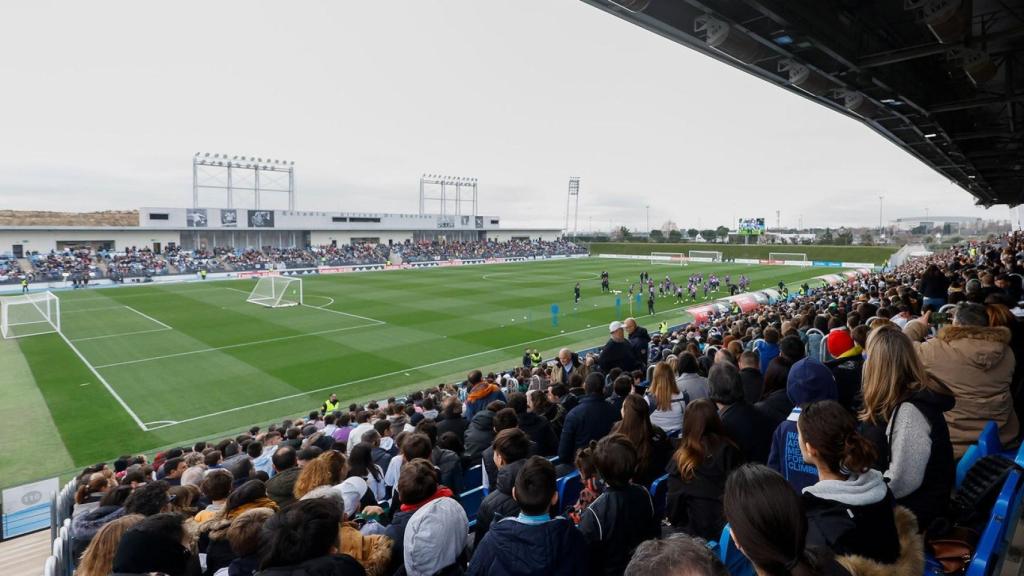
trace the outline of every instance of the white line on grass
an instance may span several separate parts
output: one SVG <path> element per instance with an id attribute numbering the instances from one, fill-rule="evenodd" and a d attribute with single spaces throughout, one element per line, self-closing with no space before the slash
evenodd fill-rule
<path id="1" fill-rule="evenodd" d="M 583 332 L 595 330 L 603 326 L 585 328 L 573 331 L 527 341 L 499 348 L 495 348 L 459 357 L 439 361 L 415 367 L 406 368 L 391 372 L 302 392 L 281 397 L 227 409 L 166 424 L 149 429 L 154 430 L 171 426 L 195 421 L 260 406 L 310 395 L 328 390 L 340 388 L 420 370 L 513 348 L 518 348 L 534 343 L 552 339 L 566 337 Z M 666 314 L 680 310 L 686 307 L 677 307 L 654 315 Z"/>
<path id="2" fill-rule="evenodd" d="M 331 301 L 323 306 L 314 306 L 303 303 L 302 306 L 336 314 L 360 319 L 377 324 L 387 324 L 384 321 L 349 313 L 325 308 L 335 302 L 333 298 L 311 294 L 307 295 L 307 298 L 309 296 L 321 298 L 326 298 Z M 222 287 L 225 289 L 243 293 L 248 295 L 250 292 L 230 287 Z"/>
<path id="3" fill-rule="evenodd" d="M 132 418 L 142 431 L 150 431 L 139 417 L 128 405 L 99 372 L 85 357 L 77 348 L 62 332 L 57 332 L 61 337 L 86 366 L 121 406 Z"/>
<path id="4" fill-rule="evenodd" d="M 121 305 L 112 306 L 106 307 L 102 307 L 79 309 L 74 309 L 68 310 L 65 305 L 64 309 L 61 310 L 62 314 L 77 313 L 92 312 L 96 311 L 113 310 L 123 308 L 127 306 Z"/>
<path id="5" fill-rule="evenodd" d="M 162 326 L 166 329 L 171 330 L 173 328 L 166 324 L 136 309 L 126 305 L 124 307 L 149 320 Z"/>
<path id="6" fill-rule="evenodd" d="M 152 329 L 105 335 L 72 339 L 71 341 L 76 342 L 88 341 L 134 335 L 167 331 L 172 329 L 168 327 Z"/>

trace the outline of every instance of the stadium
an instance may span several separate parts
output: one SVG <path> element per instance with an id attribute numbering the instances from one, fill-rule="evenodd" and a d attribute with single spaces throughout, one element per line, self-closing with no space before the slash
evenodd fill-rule
<path id="1" fill-rule="evenodd" d="M 520 180 L 417 172 L 404 175 L 400 155 L 375 151 L 355 159 L 333 150 L 313 161 L 285 161 L 274 155 L 186 151 L 173 163 L 131 167 L 151 181 L 116 171 L 69 170 L 54 203 L 30 169 L 19 181 L 0 178 L 0 411 L 9 426 L 0 450 L 0 557 L 7 573 L 49 576 L 168 573 L 171 576 L 601 574 L 658 576 L 1024 574 L 1024 233 L 1017 114 L 1024 75 L 1020 1 L 909 0 L 902 3 L 585 0 L 573 4 L 581 27 L 667 45 L 689 67 L 728 83 L 754 80 L 771 96 L 754 106 L 757 115 L 794 100 L 868 131 L 886 155 L 910 158 L 915 167 L 893 170 L 893 187 L 808 190 L 787 182 L 765 182 L 763 190 L 714 188 L 736 174 L 711 173 L 705 189 L 652 188 L 638 175 L 627 193 L 610 166 L 627 172 L 657 171 L 652 152 L 610 150 L 580 175 L 549 185 L 550 170 Z M 219 138 L 223 126 L 199 132 L 219 145 L 249 139 L 261 148 L 283 147 L 306 111 L 266 109 L 247 138 Z M 535 145 L 517 141 L 514 125 L 531 114 L 459 103 L 436 113 L 469 115 L 483 127 L 503 114 L 510 148 L 483 141 L 460 150 L 486 155 Z M 381 99 L 369 129 L 350 121 L 352 140 L 397 126 L 386 87 L 356 83 L 344 89 Z M 754 146 L 705 133 L 711 156 L 757 165 Z M 392 142 L 423 164 L 447 157 L 426 145 Z M 812 135 L 779 130 L 761 140 L 783 148 Z M 1010 207 L 1010 219 L 987 220 L 963 205 Z M 636 118 L 592 119 L 603 130 L 642 123 Z M 433 133 L 438 149 L 478 132 Z M 91 181 L 128 188 L 81 198 Z M 116 129 L 90 128 L 100 154 Z M 938 174 L 954 191 L 920 195 Z M 512 24 L 515 11 L 472 6 Z M 136 126 L 139 141 L 176 138 Z M 842 171 L 885 171 L 842 158 Z M 489 43 L 455 38 L 460 54 Z M 816 172 L 803 158 L 782 170 Z M 378 46 L 381 70 L 399 66 Z M 295 78 L 319 76 L 295 63 Z M 351 186 L 347 172 L 370 175 Z M 421 125 L 396 128 L 413 138 Z"/>

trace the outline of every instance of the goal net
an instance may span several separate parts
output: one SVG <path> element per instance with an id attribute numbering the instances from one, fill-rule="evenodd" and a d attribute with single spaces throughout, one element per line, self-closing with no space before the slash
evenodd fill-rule
<path id="1" fill-rule="evenodd" d="M 663 265 L 682 266 L 686 265 L 687 259 L 683 253 L 657 252 L 650 252 L 650 263 L 653 265 Z"/>
<path id="2" fill-rule="evenodd" d="M 698 262 L 723 262 L 722 252 L 718 251 L 706 251 L 690 250 L 688 253 L 689 259 Z"/>
<path id="3" fill-rule="evenodd" d="M 303 303 L 302 288 L 302 282 L 300 278 L 276 276 L 259 277 L 257 284 L 247 298 L 247 302 L 273 308 L 301 305 Z"/>
<path id="4" fill-rule="evenodd" d="M 0 333 L 4 339 L 15 338 L 56 332 L 60 332 L 60 306 L 58 297 L 48 291 L 43 293 L 13 296 L 0 299 Z"/>
<path id="5" fill-rule="evenodd" d="M 775 252 L 769 252 L 769 260 L 774 261 L 806 261 L 807 257 L 806 253 L 797 253 Z"/>

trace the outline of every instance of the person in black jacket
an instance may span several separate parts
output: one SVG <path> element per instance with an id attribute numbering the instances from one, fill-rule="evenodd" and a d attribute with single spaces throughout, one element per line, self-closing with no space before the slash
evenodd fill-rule
<path id="1" fill-rule="evenodd" d="M 707 399 L 700 399 L 688 404 L 679 446 L 667 469 L 668 473 L 667 518 L 674 528 L 709 541 L 714 541 L 719 538 L 725 522 L 722 510 L 722 499 L 728 474 L 742 463 L 743 456 L 738 447 L 726 434 L 714 403 Z"/>
<path id="2" fill-rule="evenodd" d="M 472 461 L 478 461 L 485 449 L 492 445 L 494 438 L 493 423 L 494 415 L 506 406 L 504 402 L 496 401 L 488 405 L 486 409 L 479 412 L 471 419 L 464 435 L 465 457 Z"/>
<path id="3" fill-rule="evenodd" d="M 612 433 L 624 435 L 632 442 L 637 451 L 638 459 L 636 472 L 632 480 L 639 485 L 649 486 L 657 477 L 662 476 L 673 452 L 672 443 L 667 434 L 660 428 L 651 423 L 648 404 L 642 396 L 630 394 L 625 397 L 621 410 L 622 419 L 612 428 Z M 629 376 L 620 376 L 616 383 L 624 379 L 631 384 L 632 380 Z"/>
<path id="4" fill-rule="evenodd" d="M 561 517 L 551 518 L 549 510 L 557 501 L 555 468 L 550 462 L 538 455 L 521 462 L 520 470 L 514 481 L 515 507 L 520 513 L 496 523 L 483 539 L 477 541 L 477 547 L 467 572 L 469 576 L 484 576 L 492 574 L 515 576 L 581 576 L 590 574 L 584 538 L 571 522 Z"/>
<path id="5" fill-rule="evenodd" d="M 560 439 L 558 454 L 560 463 L 571 465 L 577 449 L 587 445 L 592 440 L 598 440 L 605 436 L 619 418 L 619 413 L 603 398 L 604 382 L 604 375 L 598 372 L 592 372 L 587 377 L 585 384 L 586 395 L 574 409 L 567 414 Z"/>
<path id="6" fill-rule="evenodd" d="M 424 419 L 416 427 L 416 432 L 425 433 L 430 440 L 432 448 L 431 461 L 439 470 L 441 483 L 452 491 L 457 501 L 462 489 L 462 470 L 461 457 L 450 450 L 444 449 L 437 445 L 437 429 L 435 421 Z"/>
<path id="7" fill-rule="evenodd" d="M 336 553 L 339 535 L 339 527 L 344 515 L 335 502 L 326 499 L 316 498 L 300 501 L 273 516 L 264 524 L 260 541 L 260 576 L 297 576 L 302 575 L 365 576 L 365 569 L 351 556 Z"/>
<path id="8" fill-rule="evenodd" d="M 525 464 L 530 450 L 530 442 L 525 433 L 517 428 L 510 428 L 500 432 L 494 440 L 494 459 L 498 469 L 495 490 L 489 493 L 481 503 L 477 513 L 475 530 L 476 542 L 480 543 L 493 523 L 508 517 L 513 517 L 521 511 L 513 496 L 512 491 L 516 481 L 516 476 Z"/>
<path id="9" fill-rule="evenodd" d="M 636 351 L 624 335 L 624 326 L 621 322 L 613 321 L 609 326 L 610 338 L 602 349 L 597 361 L 597 365 L 603 373 L 607 373 L 612 369 L 616 367 L 628 372 L 642 367 Z"/>
<path id="10" fill-rule="evenodd" d="M 642 359 L 642 363 L 646 363 L 647 358 L 652 339 L 647 329 L 638 325 L 635 319 L 631 317 L 623 321 L 623 326 L 628 334 L 628 340 L 634 351 L 638 359 Z"/>
<path id="11" fill-rule="evenodd" d="M 462 416 L 462 405 L 457 397 L 450 397 L 444 402 L 440 416 L 436 422 L 439 437 L 447 432 L 453 432 L 460 438 L 464 438 L 470 422 Z"/>
<path id="12" fill-rule="evenodd" d="M 826 547 L 839 556 L 859 555 L 884 564 L 893 564 L 900 557 L 900 544 L 894 516 L 894 499 L 881 473 L 871 468 L 877 455 L 871 443 L 856 432 L 856 422 L 843 406 L 831 399 L 804 405 L 798 423 L 801 456 L 818 470 L 819 481 L 803 490 L 802 498 L 808 518 L 808 544 Z"/>
<path id="13" fill-rule="evenodd" d="M 588 556 L 592 569 L 589 573 L 618 576 L 623 574 L 637 546 L 643 541 L 660 536 L 660 529 L 650 494 L 644 487 L 632 484 L 631 479 L 635 473 L 638 459 L 636 449 L 625 436 L 613 434 L 599 441 L 593 455 L 598 472 L 607 488 L 582 514 L 579 527 L 588 544 Z"/>
<path id="14" fill-rule="evenodd" d="M 709 399 L 717 404 L 724 429 L 740 448 L 747 462 L 766 463 L 768 458 L 774 428 L 771 422 L 759 411 L 745 402 L 742 384 L 737 367 L 729 362 L 715 364 L 711 369 L 708 376 Z"/>
<path id="15" fill-rule="evenodd" d="M 558 439 L 553 430 L 551 425 L 546 418 L 528 410 L 526 394 L 516 392 L 509 395 L 508 402 L 508 407 L 514 410 L 518 420 L 518 427 L 526 433 L 533 443 L 534 454 L 547 457 L 557 454 L 558 446 Z"/>
<path id="16" fill-rule="evenodd" d="M 487 447 L 482 453 L 479 462 L 482 462 L 483 470 L 483 485 L 487 486 L 489 491 L 493 491 L 496 485 L 498 474 L 498 468 L 495 463 L 493 441 L 492 445 Z M 497 435 L 504 430 L 518 427 L 518 418 L 512 408 L 504 408 L 496 413 L 493 420 L 493 436 L 496 440 Z"/>
<path id="17" fill-rule="evenodd" d="M 763 395 L 764 387 L 764 378 L 760 371 L 758 357 L 756 353 L 751 351 L 744 351 L 740 356 L 738 361 L 740 374 L 744 392 L 744 396 L 747 403 L 752 405 L 758 402 Z"/>

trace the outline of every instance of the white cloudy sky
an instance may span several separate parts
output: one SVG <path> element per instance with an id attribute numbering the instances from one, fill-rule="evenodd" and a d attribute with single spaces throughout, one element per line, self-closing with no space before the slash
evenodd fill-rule
<path id="1" fill-rule="evenodd" d="M 885 195 L 886 218 L 943 213 L 1006 219 L 1006 208 L 975 209 L 971 197 L 862 125 L 574 0 L 454 0 L 180 1 L 159 3 L 129 1 L 63 2 L 39 0 L 8 4 L 0 21 L 0 105 L 4 118 L 0 140 L 0 208 L 76 210 L 186 205 L 191 202 L 191 154 L 200 150 L 295 160 L 300 209 L 412 212 L 417 209 L 417 181 L 423 171 L 477 177 L 481 185 L 481 212 L 502 215 L 505 225 L 561 226 L 568 176 L 581 176 L 580 228 L 606 228 L 612 223 L 642 228 L 649 204 L 652 228 L 669 218 L 684 227 L 726 224 L 741 216 L 765 216 L 771 223 L 781 208 L 783 225 L 826 225 L 878 223 L 878 195 Z M 222 206 L 223 200 L 210 193 L 202 204 Z"/>

